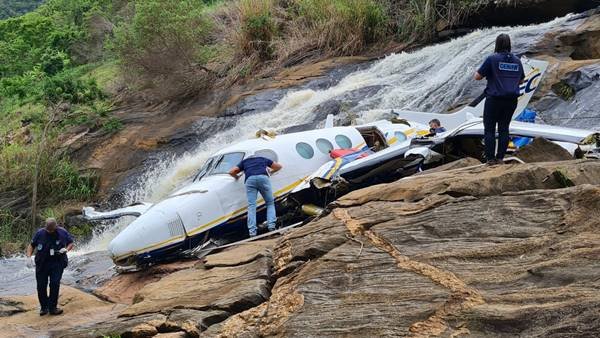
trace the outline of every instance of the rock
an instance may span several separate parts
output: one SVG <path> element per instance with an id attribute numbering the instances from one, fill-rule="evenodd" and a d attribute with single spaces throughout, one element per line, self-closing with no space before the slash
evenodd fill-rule
<path id="1" fill-rule="evenodd" d="M 0 317 L 6 317 L 19 313 L 27 311 L 22 302 L 9 300 L 0 298 Z"/>
<path id="2" fill-rule="evenodd" d="M 469 335 L 480 337 L 513 336 L 559 336 L 574 332 L 582 336 L 594 336 L 600 327 L 597 320 L 600 297 L 596 290 L 600 285 L 595 272 L 600 266 L 597 256 L 600 251 L 600 188 L 586 183 L 598 184 L 600 177 L 599 163 L 591 160 L 530 165 L 468 168 L 425 175 L 376 187 L 380 194 L 371 194 L 371 187 L 354 192 L 353 203 L 334 208 L 331 214 L 286 234 L 275 252 L 277 279 L 268 302 L 235 315 L 203 333 L 209 337 L 292 336 L 450 336 Z M 566 170 L 578 186 L 563 189 L 515 180 L 519 174 L 533 181 L 557 169 Z M 475 186 L 461 194 L 440 196 L 446 189 L 430 188 L 416 199 L 407 199 L 402 191 L 406 185 L 424 188 L 427 176 L 432 186 L 468 185 Z M 469 175 L 479 176 L 479 183 Z"/>
<path id="3" fill-rule="evenodd" d="M 190 334 L 192 333 L 193 329 L 198 330 L 198 332 L 202 332 L 212 325 L 221 322 L 231 315 L 227 312 L 218 310 L 202 311 L 183 309 L 174 309 L 169 315 L 168 320 L 175 323 L 180 327 Z M 191 324 L 191 329 L 187 324 Z"/>
<path id="4" fill-rule="evenodd" d="M 272 257 L 272 253 L 271 251 L 275 244 L 275 240 L 267 240 L 265 241 L 261 241 L 246 243 L 242 245 L 234 247 L 220 253 L 209 255 L 204 260 L 204 266 L 209 269 L 215 267 L 221 267 L 242 265 L 263 257 Z"/>
<path id="5" fill-rule="evenodd" d="M 438 172 L 405 178 L 389 184 L 373 186 L 347 194 L 334 203 L 340 206 L 350 206 L 363 204 L 372 201 L 397 201 L 401 200 L 429 205 L 435 205 L 447 197 L 471 196 L 478 197 L 487 196 L 505 192 L 539 189 L 556 189 L 562 187 L 561 183 L 553 178 L 553 173 L 557 170 L 563 171 L 576 185 L 587 184 L 600 184 L 600 162 L 593 160 L 572 161 L 506 165 L 490 167 L 483 166 Z"/>
<path id="6" fill-rule="evenodd" d="M 197 267 L 176 272 L 167 276 L 156 282 L 144 286 L 134 297 L 133 303 L 120 314 L 126 317 L 149 313 L 167 312 L 176 309 L 217 310 L 235 313 L 264 302 L 269 296 L 271 258 L 263 257 L 246 264 L 230 267 L 223 267 L 208 269 Z"/>
<path id="7" fill-rule="evenodd" d="M 480 161 L 471 157 L 467 157 L 451 162 L 447 163 L 443 165 L 417 173 L 416 175 L 423 175 L 437 172 L 446 171 L 463 168 L 474 166 L 483 164 Z"/>
<path id="8" fill-rule="evenodd" d="M 165 333 L 161 333 L 154 336 L 156 338 L 184 338 L 188 337 L 187 333 L 182 331 L 178 331 L 180 332 Z"/>
<path id="9" fill-rule="evenodd" d="M 164 323 L 166 319 L 165 315 L 157 314 L 150 314 L 131 318 L 114 318 L 99 322 L 88 323 L 68 330 L 63 330 L 59 331 L 55 330 L 52 333 L 52 337 L 61 338 L 78 338 L 115 336 L 136 338 L 145 337 L 150 337 L 156 335 L 158 331 L 157 327 Z"/>
<path id="10" fill-rule="evenodd" d="M 62 285 L 60 291 L 59 305 L 64 311 L 64 315 L 60 316 L 48 316 L 40 317 L 38 313 L 39 307 L 37 296 L 33 294 L 28 296 L 8 297 L 3 297 L 0 301 L 2 310 L 12 312 L 12 315 L 5 317 L 0 317 L 0 326 L 2 329 L 0 336 L 5 337 L 19 337 L 46 336 L 50 330 L 57 331 L 63 330 L 70 332 L 73 327 L 91 322 L 104 321 L 116 316 L 123 307 L 105 302 L 93 296 L 68 286 Z"/>
<path id="11" fill-rule="evenodd" d="M 574 159 L 572 155 L 567 150 L 560 146 L 543 138 L 536 138 L 529 144 L 518 150 L 515 154 L 515 156 L 527 163 L 538 162 L 544 162 L 565 161 Z"/>
<path id="12" fill-rule="evenodd" d="M 136 272 L 116 275 L 101 286 L 93 291 L 94 295 L 112 302 L 126 304 L 131 304 L 136 293 L 146 285 L 158 281 L 163 277 L 174 272 L 189 268 L 198 262 L 195 261 L 182 261 L 158 265 Z"/>

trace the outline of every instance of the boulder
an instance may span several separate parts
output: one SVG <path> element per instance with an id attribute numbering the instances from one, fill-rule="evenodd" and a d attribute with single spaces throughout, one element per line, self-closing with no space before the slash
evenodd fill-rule
<path id="1" fill-rule="evenodd" d="M 422 175 L 404 178 L 393 183 L 373 186 L 347 194 L 334 203 L 339 206 L 350 206 L 363 204 L 372 201 L 394 201 L 417 202 L 406 206 L 419 204 L 423 205 L 434 204 L 445 198 L 467 196 L 482 197 L 506 192 L 539 189 L 553 189 L 562 188 L 563 184 L 554 177 L 553 173 L 558 170 L 562 172 L 577 185 L 586 184 L 600 184 L 600 162 L 595 160 L 570 161 L 504 165 L 489 167 L 483 166 L 471 167 L 440 172 L 426 173 Z"/>
<path id="2" fill-rule="evenodd" d="M 214 310 L 236 313 L 264 302 L 270 296 L 272 258 L 265 255 L 245 264 L 241 265 L 207 268 L 199 266 L 173 273 L 153 283 L 144 286 L 135 296 L 132 304 L 120 314 L 125 317 L 136 316 L 147 313 L 167 313 L 175 309 L 191 309 L 203 311 Z M 233 253 L 245 251 L 244 246 L 239 246 Z M 215 261 L 224 261 L 224 259 L 219 259 Z"/>
<path id="3" fill-rule="evenodd" d="M 156 265 L 146 269 L 137 272 L 120 274 L 112 277 L 101 286 L 93 291 L 96 296 L 114 303 L 131 304 L 136 293 L 146 285 L 158 281 L 163 277 L 174 272 L 189 268 L 198 262 L 194 261 L 181 261 L 166 264 Z"/>
<path id="4" fill-rule="evenodd" d="M 536 162 L 549 162 L 573 160 L 574 158 L 567 150 L 555 143 L 542 138 L 536 138 L 529 144 L 523 147 L 516 152 L 515 156 L 527 163 Z"/>

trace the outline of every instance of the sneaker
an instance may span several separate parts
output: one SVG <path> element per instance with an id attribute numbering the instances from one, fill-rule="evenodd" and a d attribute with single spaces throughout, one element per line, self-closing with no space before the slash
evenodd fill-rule
<path id="1" fill-rule="evenodd" d="M 487 166 L 493 166 L 498 164 L 497 160 L 493 159 L 494 160 L 488 160 L 486 163 Z"/>
<path id="2" fill-rule="evenodd" d="M 63 313 L 63 310 L 59 308 L 55 308 L 55 309 L 50 310 L 50 315 L 59 315 Z"/>
<path id="3" fill-rule="evenodd" d="M 40 310 L 39 313 L 40 316 L 44 316 L 44 315 L 48 314 L 48 309 L 47 309 L 44 308 Z"/>

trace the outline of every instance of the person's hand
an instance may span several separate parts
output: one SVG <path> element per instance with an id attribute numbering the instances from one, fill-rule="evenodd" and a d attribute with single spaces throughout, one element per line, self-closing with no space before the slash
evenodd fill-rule
<path id="1" fill-rule="evenodd" d="M 59 253 L 63 254 L 67 253 L 68 250 L 65 248 L 61 248 L 59 251 Z"/>
<path id="2" fill-rule="evenodd" d="M 33 268 L 35 265 L 34 256 L 31 256 L 27 258 L 26 262 L 26 266 L 29 268 Z"/>

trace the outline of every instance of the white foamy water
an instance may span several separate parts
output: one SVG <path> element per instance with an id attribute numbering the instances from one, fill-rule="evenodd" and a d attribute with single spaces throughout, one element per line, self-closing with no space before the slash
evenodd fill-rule
<path id="1" fill-rule="evenodd" d="M 377 94 L 360 102 L 359 106 L 353 110 L 359 113 L 360 122 L 368 122 L 380 118 L 382 114 L 392 109 L 408 109 L 420 111 L 443 112 L 456 104 L 456 100 L 472 79 L 474 72 L 488 54 L 493 53 L 493 44 L 497 35 L 501 33 L 509 33 L 513 39 L 513 45 L 518 47 L 534 44 L 548 30 L 567 23 L 569 16 L 543 24 L 523 27 L 505 28 L 494 28 L 476 31 L 466 36 L 444 43 L 424 48 L 415 52 L 390 55 L 366 69 L 348 75 L 333 87 L 323 90 L 314 90 L 306 89 L 289 92 L 272 110 L 239 117 L 234 127 L 217 133 L 204 142 L 200 143 L 195 150 L 180 157 L 166 159 L 143 175 L 138 187 L 132 188 L 128 193 L 126 204 L 138 201 L 157 202 L 189 180 L 211 154 L 228 145 L 253 137 L 258 129 L 280 130 L 312 121 L 314 117 L 313 109 L 322 103 L 354 90 L 371 86 L 384 86 Z M 82 250 L 87 252 L 106 249 L 109 241 L 132 220 L 128 219 L 113 223 L 107 223 Z"/>

